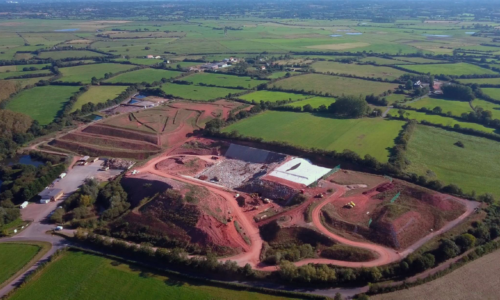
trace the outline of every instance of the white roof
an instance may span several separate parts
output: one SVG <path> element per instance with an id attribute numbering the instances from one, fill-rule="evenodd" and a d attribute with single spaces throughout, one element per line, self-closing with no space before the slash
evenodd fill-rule
<path id="1" fill-rule="evenodd" d="M 307 186 L 313 183 L 329 172 L 331 171 L 331 169 L 317 166 L 312 164 L 310 161 L 302 158 L 294 158 L 280 166 L 271 172 L 270 175 L 276 177 L 284 179 L 293 182 L 303 184 Z"/>

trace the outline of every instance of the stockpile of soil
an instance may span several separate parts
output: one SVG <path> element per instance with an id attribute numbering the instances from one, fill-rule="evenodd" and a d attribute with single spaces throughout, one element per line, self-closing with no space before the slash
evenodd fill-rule
<path id="1" fill-rule="evenodd" d="M 82 131 L 86 133 L 91 133 L 101 135 L 116 137 L 134 140 L 151 143 L 158 146 L 158 138 L 156 134 L 151 134 L 140 132 L 133 130 L 128 130 L 123 128 L 115 127 L 103 124 L 98 124 L 89 126 Z"/>
<path id="2" fill-rule="evenodd" d="M 160 149 L 157 145 L 141 142 L 134 140 L 122 138 L 115 138 L 115 137 L 99 135 L 80 132 L 81 133 L 70 133 L 62 137 L 61 139 L 80 143 L 92 144 L 101 147 L 112 148 L 125 149 L 137 151 L 159 151 Z"/>
<path id="3" fill-rule="evenodd" d="M 157 169 L 163 172 L 174 174 L 190 175 L 190 176 L 194 175 L 198 173 L 210 165 L 205 161 L 195 157 L 186 157 L 180 156 L 178 157 L 172 157 L 164 160 L 160 162 L 156 165 L 156 169 Z"/>
<path id="4" fill-rule="evenodd" d="M 257 193 L 263 197 L 268 198 L 275 200 L 282 199 L 288 201 L 292 197 L 300 191 L 291 187 L 279 183 L 262 179 L 256 179 L 250 181 L 246 183 L 237 189 L 249 193 Z"/>

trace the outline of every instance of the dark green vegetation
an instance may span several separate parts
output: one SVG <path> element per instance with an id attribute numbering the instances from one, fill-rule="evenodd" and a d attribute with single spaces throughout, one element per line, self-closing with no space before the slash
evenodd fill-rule
<path id="1" fill-rule="evenodd" d="M 21 269 L 39 252 L 41 248 L 36 245 L 23 244 L 7 243 L 0 243 L 0 264 L 3 268 L 0 268 L 0 286 L 8 279 Z"/>

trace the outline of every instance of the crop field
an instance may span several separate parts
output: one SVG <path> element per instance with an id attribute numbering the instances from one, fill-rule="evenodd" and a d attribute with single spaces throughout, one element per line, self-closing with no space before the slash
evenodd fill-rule
<path id="1" fill-rule="evenodd" d="M 211 100 L 219 98 L 223 98 L 230 94 L 238 93 L 244 91 L 242 90 L 230 89 L 218 87 L 207 87 L 192 85 L 183 85 L 177 84 L 167 83 L 162 86 L 162 90 L 168 95 L 172 95 L 175 97 L 192 100 L 197 100 L 204 101 Z"/>
<path id="2" fill-rule="evenodd" d="M 67 51 L 58 51 L 42 52 L 37 56 L 40 58 L 44 59 L 51 58 L 55 60 L 60 59 L 70 58 L 77 57 L 75 58 L 97 57 L 101 57 L 106 55 L 99 53 L 91 51 L 81 50 L 69 50 Z"/>
<path id="3" fill-rule="evenodd" d="M 458 79 L 459 82 L 463 84 L 472 84 L 476 83 L 480 85 L 485 84 L 490 84 L 499 85 L 500 83 L 500 78 L 476 78 L 472 79 Z"/>
<path id="4" fill-rule="evenodd" d="M 36 245 L 21 244 L 7 243 L 0 243 L 0 265 L 2 266 L 0 269 L 0 285 L 1 285 L 12 276 L 21 269 L 40 251 L 40 247 Z"/>
<path id="5" fill-rule="evenodd" d="M 128 70 L 133 68 L 137 66 L 131 65 L 117 64 L 107 63 L 102 64 L 92 64 L 72 67 L 60 68 L 60 70 L 63 76 L 59 81 L 66 82 L 80 82 L 85 84 L 91 82 L 92 77 L 96 77 L 98 79 L 104 78 L 104 73 L 114 73 Z"/>
<path id="6" fill-rule="evenodd" d="M 467 113 L 473 111 L 469 103 L 470 102 L 460 101 L 455 101 L 446 99 L 434 98 L 427 97 L 414 102 L 407 105 L 418 109 L 424 107 L 432 110 L 432 109 L 436 107 L 440 107 L 444 113 L 451 112 L 453 116 L 459 116 L 463 113 Z"/>
<path id="7" fill-rule="evenodd" d="M 347 149 L 351 150 L 362 156 L 369 154 L 383 162 L 388 160 L 389 153 L 388 148 L 394 147 L 394 141 L 405 122 L 379 119 L 335 119 L 326 115 L 316 116 L 314 114 L 272 111 L 268 111 L 225 127 L 224 132 L 237 131 L 244 136 L 259 137 L 267 141 L 281 141 L 300 146 L 310 148 L 314 147 L 320 149 L 340 151 Z"/>
<path id="8" fill-rule="evenodd" d="M 245 76 L 240 76 L 228 75 L 217 73 L 218 74 L 210 73 L 197 73 L 181 79 L 197 85 L 200 84 L 212 85 L 224 87 L 238 87 L 242 89 L 250 89 L 255 87 L 258 85 L 268 83 L 264 80 L 255 80 L 249 77 Z"/>
<path id="9" fill-rule="evenodd" d="M 348 95 L 366 95 L 373 94 L 378 95 L 386 91 L 393 90 L 398 85 L 387 83 L 350 78 L 317 74 L 308 74 L 306 75 L 296 76 L 276 82 L 270 85 L 280 88 L 292 90 L 319 91 L 317 92 L 329 93 L 335 96 L 339 96 L 343 94 Z"/>
<path id="10" fill-rule="evenodd" d="M 257 102 L 263 101 L 265 102 L 270 101 L 268 102 L 273 102 L 285 100 L 293 101 L 303 99 L 309 96 L 305 95 L 299 94 L 280 92 L 266 91 L 257 91 L 251 93 L 239 96 L 238 98 L 243 100 L 250 101 L 250 102 L 255 100 Z"/>
<path id="11" fill-rule="evenodd" d="M 69 251 L 53 262 L 34 280 L 15 292 L 10 299 L 28 299 L 32 300 L 41 299 L 67 299 L 70 294 L 72 299 L 190 299 L 286 299 L 282 297 L 272 296 L 255 292 L 241 291 L 212 286 L 200 281 L 189 281 L 182 278 L 158 274 L 153 271 L 136 266 L 81 252 Z"/>
<path id="12" fill-rule="evenodd" d="M 482 88 L 482 91 L 486 94 L 493 98 L 493 99 L 498 100 L 500 101 L 500 88 Z M 500 85 L 500 78 L 498 81 Z"/>
<path id="13" fill-rule="evenodd" d="M 438 179 L 446 184 L 453 183 L 463 187 L 464 192 L 470 192 L 474 189 L 478 195 L 487 192 L 494 193 L 496 197 L 500 196 L 500 179 L 497 175 L 500 169 L 500 154 L 497 150 L 500 143 L 487 139 L 463 134 L 423 125 L 418 125 L 408 144 L 407 156 L 411 163 L 407 171 L 416 173 L 420 175 L 426 175 L 430 169 L 437 176 L 433 179 Z M 453 145 L 458 141 L 460 141 L 464 144 L 464 148 Z"/>
<path id="14" fill-rule="evenodd" d="M 123 86 L 91 86 L 88 91 L 82 94 L 74 104 L 71 112 L 75 111 L 81 108 L 83 104 L 91 103 L 95 104 L 105 102 L 109 99 L 111 100 L 117 97 L 121 93 L 126 90 L 127 87 Z"/>
<path id="15" fill-rule="evenodd" d="M 451 117 L 444 117 L 439 115 L 427 114 L 422 112 L 418 112 L 409 110 L 405 110 L 405 117 L 408 117 L 410 119 L 414 119 L 420 122 L 420 121 L 424 120 L 435 124 L 439 124 L 447 126 L 453 126 L 457 124 L 464 128 L 469 128 L 482 131 L 491 133 L 495 132 L 495 128 L 489 128 L 477 123 L 459 121 Z M 391 109 L 389 113 L 392 115 L 398 115 L 397 109 Z"/>
<path id="16" fill-rule="evenodd" d="M 28 115 L 33 119 L 38 121 L 42 126 L 51 123 L 58 114 L 64 107 L 69 98 L 80 88 L 75 86 L 44 86 L 42 87 L 36 87 L 32 89 L 26 90 L 18 94 L 15 98 L 8 102 L 6 109 L 22 113 Z"/>
<path id="17" fill-rule="evenodd" d="M 331 72 L 341 74 L 348 74 L 360 77 L 366 77 L 381 78 L 390 80 L 394 80 L 398 78 L 406 72 L 395 69 L 388 67 L 368 65 L 348 64 L 341 63 L 335 62 L 323 62 L 316 62 L 311 65 L 311 68 L 315 69 L 315 71 L 324 73 Z"/>
<path id="18" fill-rule="evenodd" d="M 455 63 L 453 64 L 439 64 L 417 65 L 401 65 L 400 67 L 413 71 L 421 73 L 425 73 L 451 75 L 459 76 L 462 75 L 479 75 L 490 74 L 494 75 L 499 73 L 475 65 L 464 63 Z"/>
<path id="19" fill-rule="evenodd" d="M 303 107 L 303 106 L 308 104 L 312 106 L 313 108 L 317 108 L 321 106 L 321 105 L 325 105 L 327 107 L 331 104 L 335 102 L 335 98 L 323 97 L 312 97 L 314 98 L 310 98 L 303 100 L 299 101 L 290 103 L 291 104 L 286 104 L 295 107 Z"/>
<path id="20" fill-rule="evenodd" d="M 475 99 L 474 101 L 473 99 L 472 106 L 473 104 L 474 108 L 479 107 L 484 108 L 482 109 L 488 110 L 492 112 L 492 118 L 495 119 L 500 119 L 500 104 L 497 104 L 483 100 L 479 99 Z"/>
<path id="21" fill-rule="evenodd" d="M 151 83 L 156 81 L 160 81 L 162 78 L 169 79 L 179 76 L 183 73 L 180 72 L 167 70 L 163 70 L 147 68 L 144 69 L 128 72 L 118 75 L 107 80 L 104 82 L 117 83 L 143 83 L 141 82 Z"/>

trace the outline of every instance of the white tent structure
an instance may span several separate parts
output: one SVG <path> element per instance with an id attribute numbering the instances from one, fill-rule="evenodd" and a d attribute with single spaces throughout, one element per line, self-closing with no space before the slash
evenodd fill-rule
<path id="1" fill-rule="evenodd" d="M 311 163 L 309 160 L 301 158 L 294 158 L 274 169 L 269 175 L 293 182 L 306 185 L 307 186 L 315 182 L 325 175 L 331 171 L 331 169 L 317 166 Z"/>

